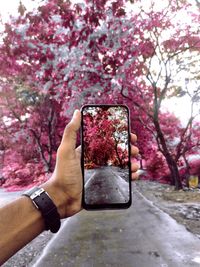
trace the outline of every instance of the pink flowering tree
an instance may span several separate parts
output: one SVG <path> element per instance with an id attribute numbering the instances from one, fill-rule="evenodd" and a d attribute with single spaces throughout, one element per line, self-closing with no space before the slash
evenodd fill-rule
<path id="1" fill-rule="evenodd" d="M 86 1 L 73 5 L 69 1 L 59 0 L 49 0 L 31 12 L 26 12 L 25 7 L 20 4 L 18 17 L 5 24 L 5 29 L 2 34 L 3 42 L 0 47 L 0 110 L 1 114 L 0 127 L 1 135 L 0 143 L 2 174 L 6 178 L 8 185 L 19 179 L 16 184 L 34 182 L 39 175 L 34 169 L 40 170 L 40 174 L 52 171 L 55 163 L 55 154 L 65 125 L 74 108 L 86 103 L 125 103 L 130 107 L 132 130 L 138 134 L 138 143 L 141 153 L 141 159 L 146 161 L 149 169 L 153 163 L 151 159 L 155 158 L 156 178 L 163 175 L 162 165 L 170 174 L 170 182 L 175 185 L 177 189 L 181 188 L 181 180 L 178 168 L 187 159 L 191 153 L 196 153 L 199 148 L 198 126 L 195 121 L 195 116 L 193 112 L 187 125 L 183 126 L 177 118 L 163 110 L 163 102 L 166 98 L 188 94 L 192 97 L 189 105 L 194 106 L 199 100 L 199 90 L 197 85 L 191 90 L 183 86 L 182 76 L 184 71 L 187 81 L 198 80 L 196 73 L 198 61 L 194 59 L 199 55 L 199 16 L 195 7 L 183 1 L 166 1 L 162 8 L 157 6 L 152 0 L 152 5 L 144 6 L 140 0 L 133 2 L 120 0 L 111 2 L 104 0 Z M 18 170 L 24 171 L 24 176 L 20 175 L 16 176 Z M 32 176 L 27 171 L 27 163 L 31 168 Z M 180 21 L 181 16 L 187 16 L 187 21 Z M 10 172 L 14 174 L 9 183 Z M 40 168 L 34 168 L 38 163 Z M 191 136 L 195 137 L 191 143 Z M 148 166 L 147 160 L 151 160 Z"/>

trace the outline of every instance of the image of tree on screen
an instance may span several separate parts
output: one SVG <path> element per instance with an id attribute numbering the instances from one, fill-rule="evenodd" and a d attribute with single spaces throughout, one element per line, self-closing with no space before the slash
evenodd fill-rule
<path id="1" fill-rule="evenodd" d="M 119 166 L 120 168 L 124 168 L 127 166 L 128 158 L 128 122 L 127 118 L 128 114 L 126 109 L 123 107 L 88 107 L 84 112 L 84 144 L 85 168 L 90 168 L 105 165 Z"/>

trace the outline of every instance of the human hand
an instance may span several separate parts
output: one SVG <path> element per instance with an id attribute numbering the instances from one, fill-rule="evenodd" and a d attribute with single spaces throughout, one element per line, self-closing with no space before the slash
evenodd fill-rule
<path id="1" fill-rule="evenodd" d="M 137 136 L 135 134 L 131 133 L 131 157 L 133 157 L 133 158 L 138 155 L 139 151 L 139 150 L 136 146 L 132 145 L 137 141 Z M 132 172 L 131 176 L 132 180 L 137 180 L 138 178 L 139 177 L 137 172 L 139 168 L 139 165 L 135 162 L 131 162 L 131 172 Z"/>
<path id="2" fill-rule="evenodd" d="M 61 218 L 65 218 L 73 215 L 81 210 L 82 192 L 83 185 L 81 167 L 81 147 L 75 148 L 76 144 L 77 132 L 79 130 L 81 122 L 81 112 L 78 110 L 76 110 L 73 115 L 72 119 L 66 127 L 63 135 L 62 140 L 57 152 L 57 157 L 55 169 L 53 174 L 50 180 L 42 186 L 49 194 L 53 200 L 57 207 Z M 137 175 L 136 172 L 138 169 L 138 165 L 135 163 L 131 163 L 132 179 L 136 179 Z M 135 157 L 138 153 L 138 148 L 131 144 L 131 156 Z M 131 142 L 133 143 L 137 140 L 136 135 L 131 134 Z"/>
<path id="3" fill-rule="evenodd" d="M 57 207 L 61 218 L 65 218 L 73 215 L 81 210 L 82 187 L 83 187 L 82 183 L 81 160 L 81 147 L 75 148 L 76 144 L 77 133 L 80 127 L 81 119 L 81 114 L 79 110 L 75 110 L 75 111 L 71 120 L 65 128 L 61 142 L 57 152 L 56 165 L 53 174 L 51 178 L 43 187 L 49 194 L 53 200 Z"/>

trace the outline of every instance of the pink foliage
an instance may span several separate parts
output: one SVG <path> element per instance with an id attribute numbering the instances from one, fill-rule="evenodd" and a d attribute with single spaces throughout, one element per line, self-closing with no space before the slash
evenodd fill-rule
<path id="1" fill-rule="evenodd" d="M 199 51 L 200 41 L 197 32 L 200 17 L 188 11 L 188 16 L 193 17 L 193 23 L 189 25 L 181 25 L 172 20 L 180 10 L 187 12 L 190 5 L 182 1 L 170 0 L 168 6 L 157 12 L 153 5 L 145 13 L 140 0 L 132 3 L 142 7 L 130 16 L 126 14 L 125 2 L 121 0 L 112 2 L 104 0 L 86 1 L 72 5 L 69 1 L 47 0 L 34 12 L 25 12 L 22 7 L 18 17 L 5 24 L 4 37 L 3 42 L 0 46 L 0 117 L 5 119 L 0 119 L 0 163 L 3 167 L 1 175 L 6 177 L 5 186 L 18 185 L 24 186 L 43 180 L 45 173 L 51 173 L 54 167 L 56 152 L 65 126 L 74 108 L 79 108 L 86 103 L 126 103 L 131 109 L 131 128 L 138 136 L 138 143 L 142 159 L 147 161 L 149 172 L 155 180 L 166 173 L 166 162 L 159 152 L 155 126 L 153 121 L 155 98 L 155 83 L 151 82 L 150 67 L 152 59 L 161 53 L 164 60 L 161 65 L 168 64 L 175 54 L 181 54 L 185 49 Z M 183 153 L 187 156 L 199 152 L 199 123 L 184 133 L 185 129 L 173 114 L 164 113 L 159 109 L 159 120 L 161 128 L 167 141 L 167 148 L 174 158 L 180 154 L 176 164 L 180 164 Z M 156 96 L 163 98 L 163 88 L 157 86 Z M 105 157 L 100 147 L 95 147 L 100 157 Z M 101 126 L 109 131 L 111 126 L 105 124 Z M 104 142 L 108 149 L 112 146 L 111 142 Z M 165 76 L 162 81 L 167 84 L 168 80 Z M 87 146 L 96 146 L 92 141 Z M 181 140 L 180 146 L 176 141 Z"/>
<path id="2" fill-rule="evenodd" d="M 10 167 L 7 166 L 3 168 L 2 173 L 3 177 L 6 179 L 4 184 L 3 185 L 4 188 L 8 188 L 12 187 L 12 191 L 15 187 L 17 191 L 21 188 L 27 187 L 31 184 L 36 184 L 40 182 L 44 182 L 46 179 L 43 164 L 39 163 L 38 164 L 34 163 L 28 163 L 23 165 L 18 163 L 14 163 L 9 166 Z"/>
<path id="3" fill-rule="evenodd" d="M 146 167 L 148 171 L 147 177 L 152 180 L 156 180 L 158 181 L 163 180 L 166 182 L 170 183 L 170 179 L 166 176 L 169 175 L 169 169 L 166 163 L 165 159 L 161 153 L 157 151 L 154 151 L 152 150 L 151 154 L 150 154 L 148 159 L 146 161 Z"/>
<path id="4" fill-rule="evenodd" d="M 112 165 L 124 167 L 128 161 L 128 157 L 127 148 L 122 149 L 120 145 L 121 145 L 121 139 L 117 136 L 122 136 L 124 130 L 127 130 L 127 122 L 120 121 L 119 119 L 115 118 L 115 114 L 110 113 L 112 112 L 120 112 L 114 109 L 105 110 L 102 108 L 96 108 L 96 114 L 92 114 L 86 109 L 83 117 L 84 123 L 83 136 L 84 134 L 84 148 L 86 161 L 85 163 L 87 167 L 91 168 L 92 165 L 98 166 L 105 165 L 110 161 Z M 126 118 L 126 114 L 122 108 L 121 113 L 120 113 L 123 119 Z M 112 120 L 108 117 L 111 116 Z"/>

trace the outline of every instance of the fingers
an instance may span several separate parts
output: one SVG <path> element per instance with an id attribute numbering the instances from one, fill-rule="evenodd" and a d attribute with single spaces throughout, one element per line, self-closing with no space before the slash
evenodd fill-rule
<path id="1" fill-rule="evenodd" d="M 139 174 L 134 172 L 131 174 L 131 178 L 133 181 L 138 179 L 139 178 Z"/>
<path id="2" fill-rule="evenodd" d="M 131 176 L 132 180 L 137 180 L 139 178 L 139 174 L 137 172 L 139 168 L 139 165 L 137 163 L 133 162 L 131 164 L 131 173 L 132 171 Z M 133 156 L 134 157 L 138 155 L 139 151 L 138 147 L 134 146 L 135 145 L 131 145 L 131 156 Z M 131 143 L 135 143 L 137 140 L 137 136 L 135 134 L 131 133 Z"/>
<path id="3" fill-rule="evenodd" d="M 139 165 L 136 163 L 132 162 L 131 165 L 131 173 L 132 171 L 131 175 L 131 179 L 133 180 L 137 180 L 139 177 L 138 173 L 137 172 L 139 168 Z"/>
<path id="4" fill-rule="evenodd" d="M 81 112 L 79 110 L 75 110 L 75 111 L 71 120 L 65 128 L 61 143 L 61 147 L 63 145 L 69 149 L 72 150 L 74 150 L 76 146 L 77 132 L 79 130 L 81 122 Z"/>
<path id="5" fill-rule="evenodd" d="M 134 143 L 137 141 L 137 136 L 135 134 L 131 133 L 131 142 Z"/>
<path id="6" fill-rule="evenodd" d="M 139 152 L 139 149 L 135 146 L 131 145 L 131 156 L 137 156 Z"/>
<path id="7" fill-rule="evenodd" d="M 139 150 L 136 146 L 132 145 L 131 146 L 131 156 L 137 156 L 139 152 Z M 135 143 L 137 140 L 137 136 L 135 134 L 131 133 L 131 143 Z"/>
<path id="8" fill-rule="evenodd" d="M 136 163 L 132 162 L 131 165 L 131 171 L 134 172 L 138 171 L 139 167 L 140 166 Z"/>

